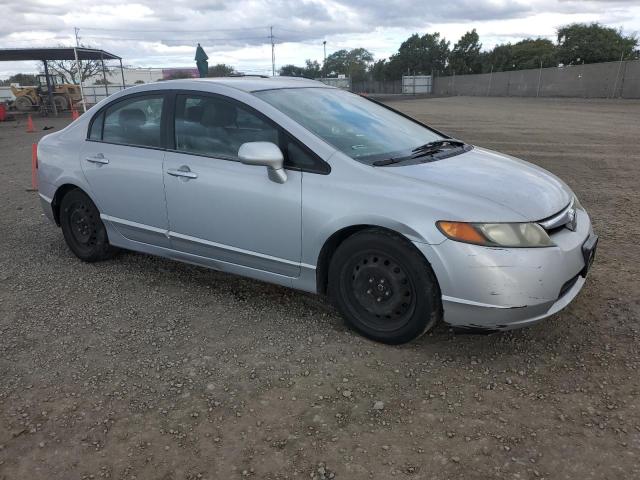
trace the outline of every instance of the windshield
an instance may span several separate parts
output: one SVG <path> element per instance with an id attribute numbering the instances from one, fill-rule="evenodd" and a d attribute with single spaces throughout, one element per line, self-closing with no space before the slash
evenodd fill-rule
<path id="1" fill-rule="evenodd" d="M 430 142 L 444 138 L 425 127 L 375 103 L 354 94 L 341 90 L 329 88 L 295 88 L 260 91 L 255 94 L 299 123 L 350 157 L 368 163 L 385 159 L 409 156 L 415 148 Z"/>

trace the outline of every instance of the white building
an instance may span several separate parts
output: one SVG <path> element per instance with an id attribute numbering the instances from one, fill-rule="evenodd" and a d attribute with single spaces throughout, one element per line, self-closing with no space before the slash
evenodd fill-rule
<path id="1" fill-rule="evenodd" d="M 123 69 L 125 84 L 128 86 L 136 84 L 155 82 L 160 80 L 167 79 L 173 74 L 180 72 L 186 72 L 197 78 L 198 75 L 197 68 L 193 67 L 161 68 L 144 68 L 126 67 Z M 119 67 L 111 67 L 107 72 L 107 80 L 109 84 L 122 85 L 122 75 Z M 85 82 L 85 85 L 96 85 L 96 82 L 102 83 L 102 72 L 99 73 Z"/>

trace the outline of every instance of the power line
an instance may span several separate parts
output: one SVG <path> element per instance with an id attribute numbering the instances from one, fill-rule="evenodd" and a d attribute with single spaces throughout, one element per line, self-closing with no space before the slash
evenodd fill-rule
<path id="1" fill-rule="evenodd" d="M 140 29 L 136 28 L 135 31 L 139 32 L 148 33 L 196 33 L 211 32 L 213 29 L 200 30 L 184 29 L 180 30 L 158 29 Z M 94 27 L 82 27 L 83 30 L 109 31 L 118 32 L 128 32 L 132 30 L 132 28 L 120 29 L 116 28 Z M 237 31 L 252 30 L 265 29 L 270 28 L 267 26 L 262 26 L 258 27 L 229 28 L 215 28 L 215 32 L 222 31 Z"/>
<path id="2" fill-rule="evenodd" d="M 191 42 L 200 41 L 198 42 L 231 41 L 256 40 L 261 39 L 266 41 L 272 37 L 268 36 L 242 37 L 201 38 L 203 37 L 177 38 L 154 38 L 150 39 L 142 38 L 133 38 L 109 37 L 90 35 L 84 35 L 83 38 L 92 39 L 118 41 L 127 41 L 152 42 Z"/>

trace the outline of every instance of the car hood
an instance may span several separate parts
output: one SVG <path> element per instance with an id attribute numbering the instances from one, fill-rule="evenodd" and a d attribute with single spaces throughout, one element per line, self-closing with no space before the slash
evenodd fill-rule
<path id="1" fill-rule="evenodd" d="M 539 167 L 519 159 L 481 148 L 476 147 L 469 151 L 449 158 L 426 163 L 384 168 L 389 172 L 440 187 L 449 193 L 458 192 L 461 197 L 461 204 L 465 204 L 470 200 L 477 199 L 480 204 L 488 202 L 499 205 L 529 221 L 540 220 L 551 216 L 567 206 L 573 195 L 568 186 L 556 176 Z M 485 218 L 486 221 L 512 221 L 510 220 Z"/>

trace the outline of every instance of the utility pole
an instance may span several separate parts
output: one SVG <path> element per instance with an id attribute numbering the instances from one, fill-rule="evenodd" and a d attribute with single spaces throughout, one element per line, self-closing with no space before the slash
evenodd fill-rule
<path id="1" fill-rule="evenodd" d="M 326 40 L 324 40 L 323 43 L 324 56 L 323 65 L 322 72 L 323 70 L 323 77 L 326 77 Z"/>
<path id="2" fill-rule="evenodd" d="M 275 76 L 275 48 L 273 32 L 273 26 L 270 26 L 270 38 L 271 42 L 272 60 L 272 76 Z"/>

